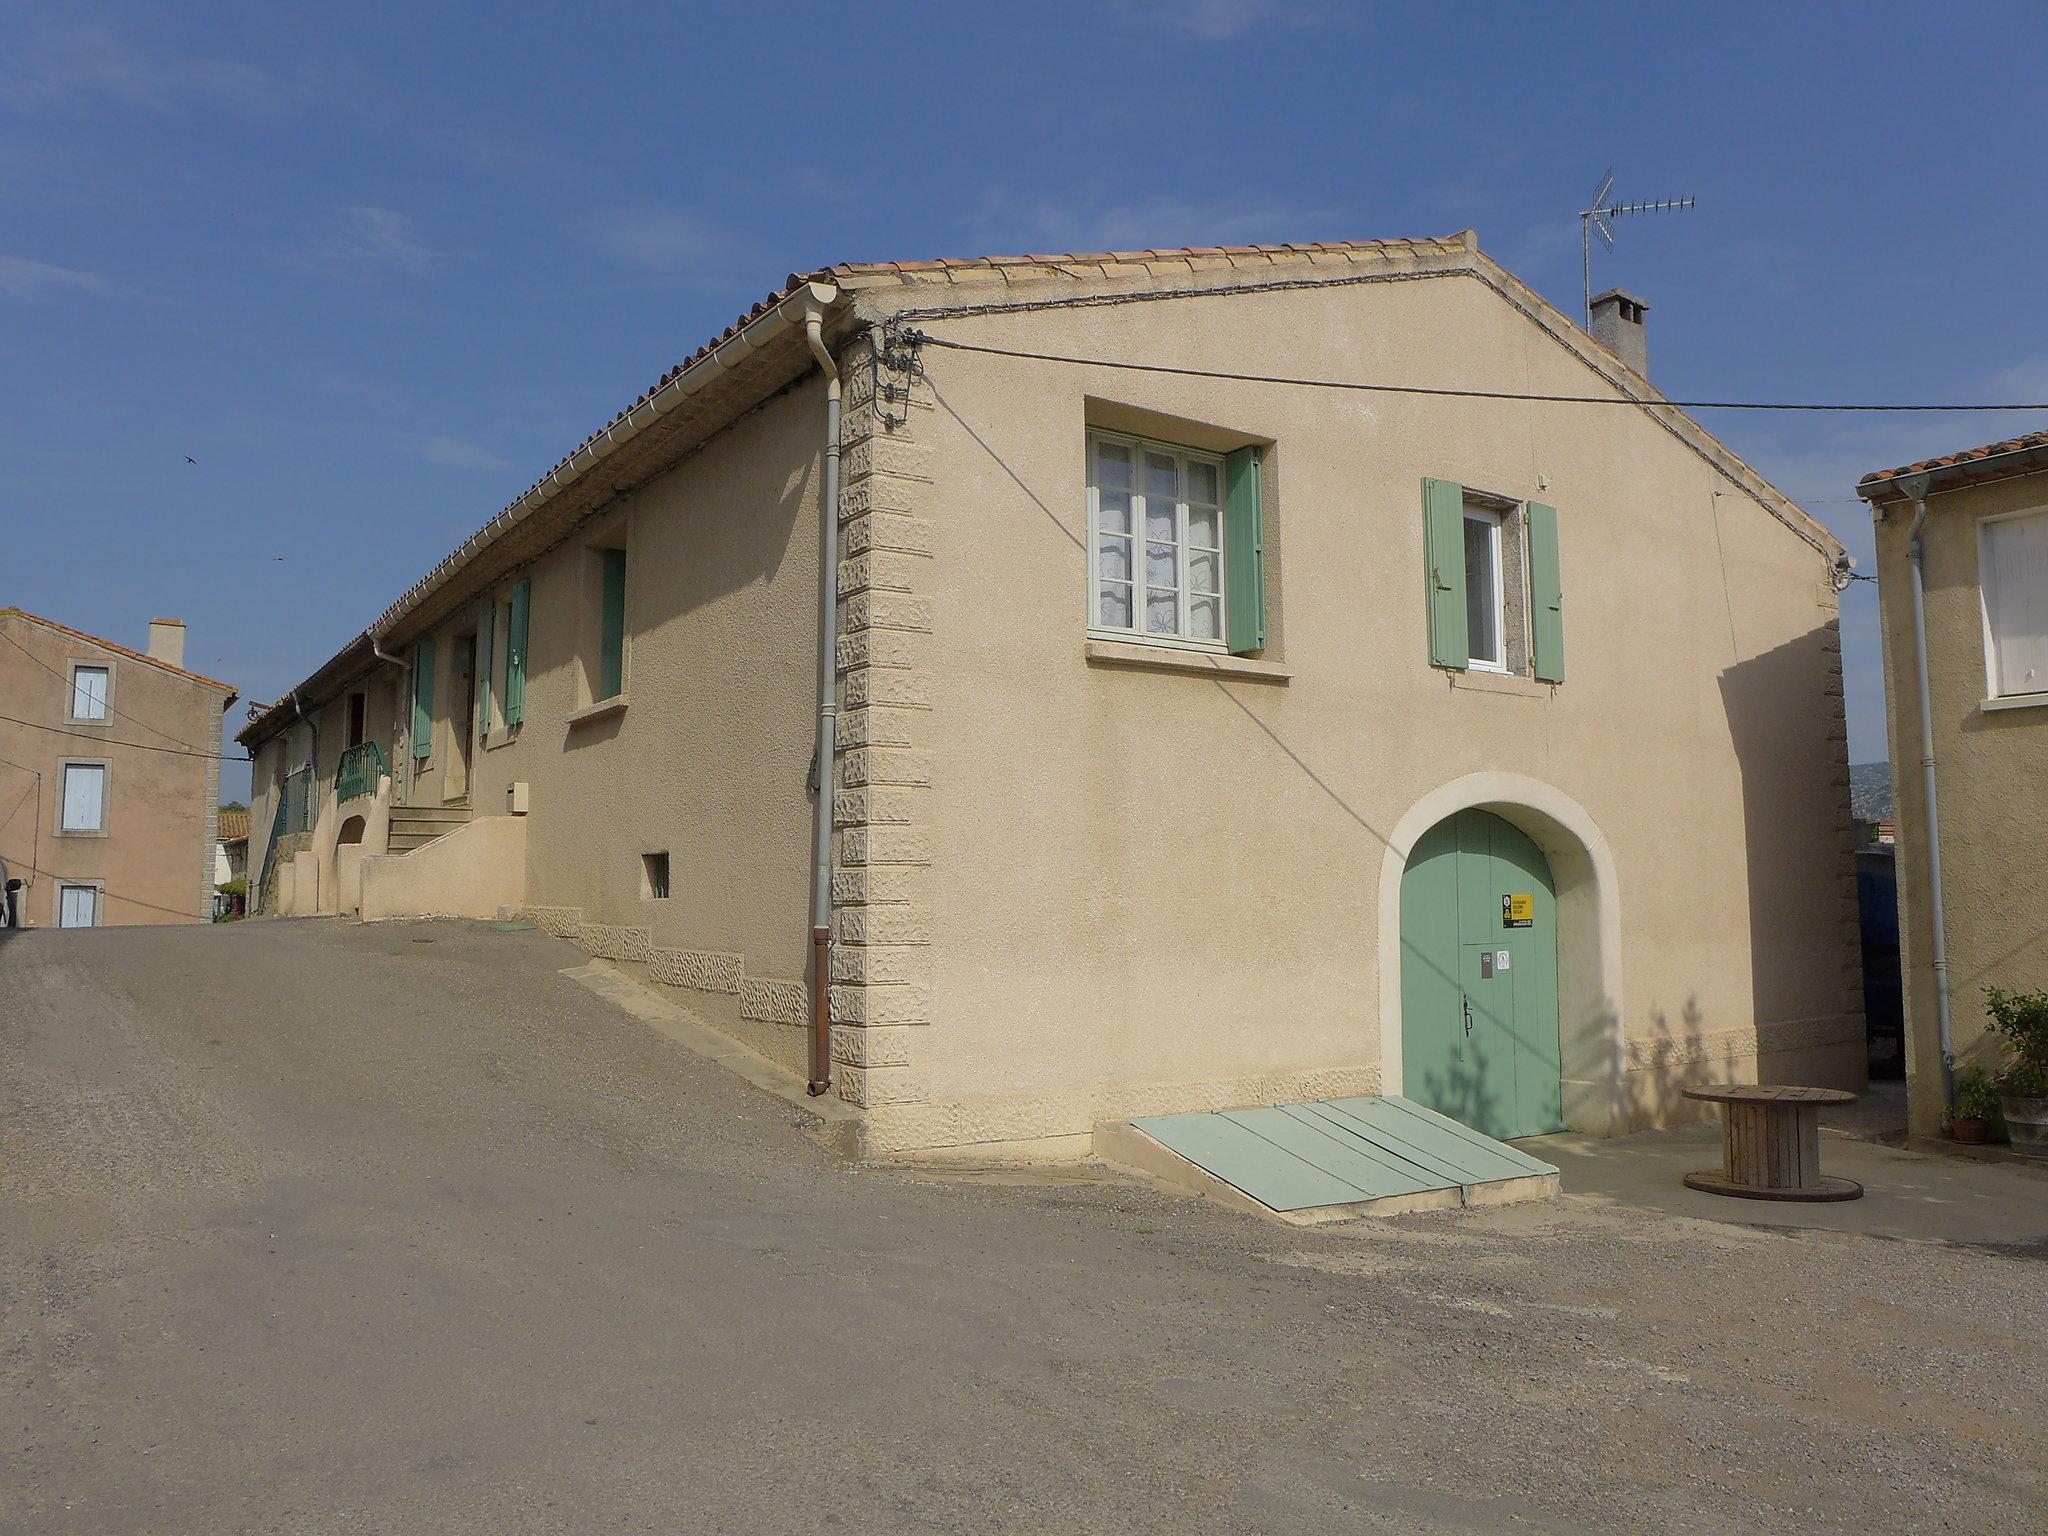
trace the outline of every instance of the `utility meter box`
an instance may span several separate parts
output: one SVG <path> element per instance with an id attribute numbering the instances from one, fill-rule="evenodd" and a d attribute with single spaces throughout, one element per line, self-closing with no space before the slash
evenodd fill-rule
<path id="1" fill-rule="evenodd" d="M 527 781 L 515 781 L 507 785 L 508 807 L 511 814 L 524 815 L 529 812 L 529 785 Z"/>

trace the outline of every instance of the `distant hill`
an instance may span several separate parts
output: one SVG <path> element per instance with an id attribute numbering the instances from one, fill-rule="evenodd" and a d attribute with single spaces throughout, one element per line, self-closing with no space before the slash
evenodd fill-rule
<path id="1" fill-rule="evenodd" d="M 1889 762 L 1874 762 L 1850 766 L 1850 786 L 1853 817 L 1860 820 L 1888 820 L 1894 817 L 1893 796 Z"/>

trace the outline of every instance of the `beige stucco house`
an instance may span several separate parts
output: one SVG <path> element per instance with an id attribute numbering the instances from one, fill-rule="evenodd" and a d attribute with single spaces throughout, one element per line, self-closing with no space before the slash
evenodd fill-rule
<path id="1" fill-rule="evenodd" d="M 0 610 L 0 860 L 10 878 L 22 881 L 12 907 L 22 927 L 86 927 L 189 922 L 212 917 L 223 714 L 236 698 L 232 687 L 184 668 L 185 625 L 176 619 L 157 618 L 149 626 L 148 651 L 139 651 L 9 606 Z"/>
<path id="2" fill-rule="evenodd" d="M 2048 803 L 2048 431 L 1864 476 L 1857 489 L 1874 513 L 1895 810 L 1910 1121 L 1917 1132 L 1932 1133 L 1945 1123 L 1952 1087 L 1944 1059 L 1985 1064 L 1985 985 L 2017 990 L 2048 988 L 2048 842 L 2039 813 Z"/>
<path id="3" fill-rule="evenodd" d="M 270 911 L 519 913 L 662 986 L 727 1033 L 858 1108 L 864 1149 L 1080 1152 L 1097 1122 L 1138 1113 L 1399 1090 L 1505 1135 L 1569 1125 L 1605 1134 L 1687 1113 L 1677 1088 L 1700 1077 L 1860 1084 L 1864 1059 L 1837 623 L 1837 541 L 1609 351 L 1483 254 L 1470 232 L 1441 239 L 847 265 L 793 279 L 560 463 L 240 736 L 256 753 L 253 859 Z M 1639 350 L 1642 304 L 1620 295 L 1606 323 Z"/>

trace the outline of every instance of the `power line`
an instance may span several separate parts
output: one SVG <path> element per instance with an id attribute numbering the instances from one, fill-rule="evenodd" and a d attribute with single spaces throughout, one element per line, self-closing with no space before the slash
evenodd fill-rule
<path id="1" fill-rule="evenodd" d="M 907 342 L 973 353 L 1053 363 L 1238 382 L 1332 389 L 1345 391 L 1491 400 L 1699 410 L 1709 409 L 1809 413 L 1963 413 L 1983 411 L 2023 411 L 2048 413 L 2048 403 L 1928 404 L 1847 404 L 1665 399 L 1645 399 L 1624 395 L 1567 395 L 1320 379 L 1238 372 L 1094 358 L 1004 348 L 937 337 L 909 327 L 898 334 Z"/>
<path id="2" fill-rule="evenodd" d="M 101 701 L 108 713 L 133 723 L 182 747 L 196 751 L 194 744 L 118 708 L 109 699 Z M 0 630 L 0 636 L 37 666 L 66 684 L 67 690 L 75 690 L 76 686 L 74 679 L 59 671 L 35 655 L 11 636 Z"/>
<path id="3" fill-rule="evenodd" d="M 71 737 L 104 745 L 221 761 L 253 761 L 247 757 L 231 757 L 225 754 L 180 747 L 168 747 L 117 739 L 96 734 L 45 725 L 0 713 L 0 719 L 23 727 Z"/>
<path id="4" fill-rule="evenodd" d="M 183 918 L 195 923 L 208 922 L 207 918 L 196 915 L 186 910 L 144 900 L 138 897 L 114 890 L 94 879 L 69 879 L 57 870 L 40 866 L 31 861 L 26 867 L 30 875 L 46 876 L 60 887 L 73 884 L 90 885 L 97 890 L 102 900 L 118 900 L 133 905 Z M 62 925 L 44 925 L 31 923 L 23 925 L 15 931 L 57 931 Z M 24 885 L 24 892 L 35 888 L 32 881 Z M 124 926 L 94 923 L 92 927 L 113 926 Z"/>

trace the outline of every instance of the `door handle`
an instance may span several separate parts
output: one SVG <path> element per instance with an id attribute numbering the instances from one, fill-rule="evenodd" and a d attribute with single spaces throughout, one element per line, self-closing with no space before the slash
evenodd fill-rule
<path id="1" fill-rule="evenodd" d="M 1469 1038 L 1472 1032 L 1472 1012 L 1470 1003 L 1469 994 L 1461 991 L 1461 1000 L 1464 1035 Z"/>

